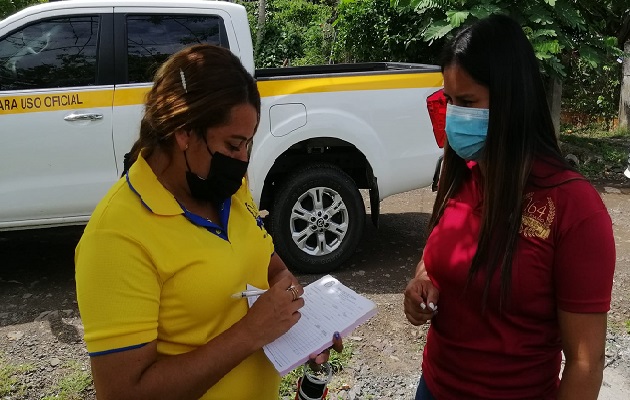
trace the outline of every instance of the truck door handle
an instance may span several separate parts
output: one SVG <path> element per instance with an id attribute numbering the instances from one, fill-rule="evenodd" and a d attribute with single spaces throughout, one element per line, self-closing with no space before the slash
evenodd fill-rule
<path id="1" fill-rule="evenodd" d="M 100 120 L 104 117 L 103 116 L 102 114 L 94 113 L 83 113 L 75 114 L 77 113 L 73 113 L 64 117 L 65 122 L 66 121 L 93 121 Z"/>

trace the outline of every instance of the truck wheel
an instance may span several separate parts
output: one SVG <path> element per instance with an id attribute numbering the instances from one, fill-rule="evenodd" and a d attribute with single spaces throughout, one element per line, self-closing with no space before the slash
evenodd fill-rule
<path id="1" fill-rule="evenodd" d="M 365 222 L 365 207 L 362 198 L 354 181 L 347 174 L 337 167 L 326 164 L 316 164 L 304 168 L 289 176 L 276 194 L 274 204 L 269 216 L 276 250 L 290 269 L 306 273 L 326 273 L 336 269 L 353 254 L 360 240 Z"/>

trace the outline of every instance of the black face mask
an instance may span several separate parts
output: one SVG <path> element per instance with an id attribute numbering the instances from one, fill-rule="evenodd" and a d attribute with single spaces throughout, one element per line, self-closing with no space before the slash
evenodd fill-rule
<path id="1" fill-rule="evenodd" d="M 212 153 L 208 147 L 207 149 L 212 158 L 208 178 L 205 179 L 191 172 L 185 152 L 187 169 L 186 177 L 192 197 L 202 200 L 211 202 L 216 205 L 222 204 L 224 200 L 230 197 L 237 192 L 241 185 L 248 167 L 248 162 L 242 161 L 217 152 Z"/>

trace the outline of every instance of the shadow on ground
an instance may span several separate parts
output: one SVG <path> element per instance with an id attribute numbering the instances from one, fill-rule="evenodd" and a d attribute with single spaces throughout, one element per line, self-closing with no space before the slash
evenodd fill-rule
<path id="1" fill-rule="evenodd" d="M 74 249 L 83 231 L 83 227 L 69 227 L 22 231 L 0 232 L 0 326 L 12 325 L 31 322 L 36 319 L 47 320 L 51 323 L 51 329 L 58 331 L 62 337 L 72 340 L 76 339 L 77 333 L 64 326 L 61 320 L 62 315 L 52 312 L 66 310 L 66 314 L 77 313 L 74 273 Z"/>
<path id="2" fill-rule="evenodd" d="M 381 214 L 378 228 L 374 227 L 368 217 L 365 225 L 363 237 L 355 254 L 338 270 L 330 273 L 348 286 L 362 293 L 377 294 L 402 293 L 408 281 L 412 276 L 420 257 L 426 241 L 426 228 L 430 215 L 425 213 L 415 212 Z M 306 284 L 318 279 L 322 275 L 299 275 L 300 282 Z"/>

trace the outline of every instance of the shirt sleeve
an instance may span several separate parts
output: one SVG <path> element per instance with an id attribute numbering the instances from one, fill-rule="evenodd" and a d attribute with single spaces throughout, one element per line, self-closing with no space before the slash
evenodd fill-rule
<path id="1" fill-rule="evenodd" d="M 88 351 L 92 356 L 127 350 L 141 346 L 156 339 L 161 287 L 161 281 L 150 256 L 140 243 L 118 232 L 107 230 L 96 230 L 83 235 L 75 252 L 76 283 L 78 304 L 85 331 L 85 340 Z"/>
<path id="2" fill-rule="evenodd" d="M 610 309 L 611 295 L 616 256 L 614 239 L 611 219 L 605 208 L 571 226 L 560 236 L 555 255 L 554 266 L 554 281 L 558 307 L 564 311 L 578 313 L 597 313 L 606 312 Z"/>

